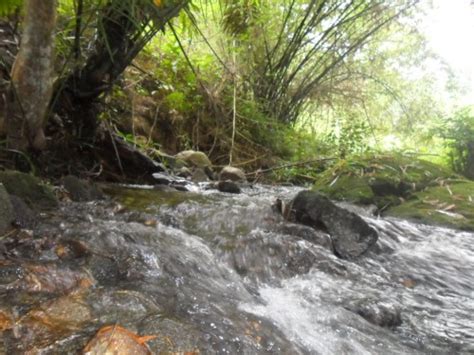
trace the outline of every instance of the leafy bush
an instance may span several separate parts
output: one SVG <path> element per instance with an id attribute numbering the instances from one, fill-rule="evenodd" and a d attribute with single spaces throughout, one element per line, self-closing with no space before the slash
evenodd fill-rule
<path id="1" fill-rule="evenodd" d="M 453 169 L 457 172 L 464 174 L 470 178 L 474 178 L 474 113 L 472 107 L 467 107 L 458 111 L 451 117 L 447 119 L 443 125 L 439 128 L 439 135 L 445 139 L 445 145 L 448 150 L 448 158 Z"/>

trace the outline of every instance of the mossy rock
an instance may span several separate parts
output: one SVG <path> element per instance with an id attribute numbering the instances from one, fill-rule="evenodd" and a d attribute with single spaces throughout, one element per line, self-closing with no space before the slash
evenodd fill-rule
<path id="1" fill-rule="evenodd" d="M 445 181 L 442 186 L 430 187 L 414 194 L 412 199 L 401 204 L 390 208 L 385 213 L 385 215 L 414 220 L 429 224 L 442 225 L 464 230 L 474 230 L 474 181 L 465 181 L 455 180 L 453 181 Z"/>
<path id="2" fill-rule="evenodd" d="M 31 175 L 15 171 L 0 171 L 0 181 L 5 187 L 9 194 L 18 196 L 31 207 L 38 210 L 54 208 L 58 206 L 58 202 L 52 188 L 44 184 L 37 178 Z"/>
<path id="3" fill-rule="evenodd" d="M 374 204 L 380 208 L 398 204 L 412 194 L 429 186 L 436 186 L 440 180 L 458 177 L 453 172 L 443 167 L 424 160 L 398 155 L 377 155 L 373 156 L 358 157 L 340 161 L 320 175 L 313 188 L 324 193 L 333 199 L 347 201 L 359 204 Z"/>
<path id="4" fill-rule="evenodd" d="M 183 151 L 179 153 L 175 156 L 176 160 L 180 160 L 185 162 L 188 166 L 193 167 L 200 167 L 198 168 L 210 167 L 213 165 L 205 153 L 198 151 L 190 150 L 186 150 L 188 151 Z"/>

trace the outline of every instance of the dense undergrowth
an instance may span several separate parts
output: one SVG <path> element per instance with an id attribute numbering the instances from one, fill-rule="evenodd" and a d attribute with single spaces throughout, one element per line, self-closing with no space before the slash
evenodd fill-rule
<path id="1" fill-rule="evenodd" d="M 312 16 L 307 6 L 319 6 L 317 2 L 296 1 L 276 9 L 270 1 L 196 1 L 181 10 L 164 28 L 152 28 L 150 3 L 143 0 L 129 4 L 116 0 L 107 5 L 85 3 L 83 11 L 88 21 L 80 22 L 78 3 L 64 0 L 59 2 L 56 43 L 56 65 L 57 85 L 75 73 L 78 68 L 87 69 L 87 61 L 97 50 L 114 44 L 103 30 L 112 12 L 126 22 L 124 40 L 135 45 L 132 40 L 149 33 L 140 51 L 118 76 L 103 75 L 104 87 L 94 102 L 95 107 L 87 107 L 88 100 L 77 101 L 88 109 L 61 107 L 50 114 L 48 125 L 51 142 L 76 140 L 77 152 L 94 149 L 94 139 L 83 135 L 83 125 L 98 112 L 99 122 L 151 157 L 159 159 L 189 148 L 205 152 L 217 168 L 229 164 L 241 167 L 248 172 L 259 171 L 270 181 L 298 183 L 343 183 L 344 175 L 333 181 L 335 172 L 342 166 L 358 169 L 359 157 L 369 154 L 390 155 L 394 152 L 410 152 L 409 158 L 421 156 L 471 178 L 474 174 L 474 115 L 470 109 L 451 111 L 444 96 L 434 90 L 438 84 L 431 73 L 419 65 L 427 58 L 433 59 L 416 24 L 415 8 L 388 3 L 379 8 L 370 3 L 353 8 L 349 2 L 326 8 L 323 1 L 319 10 L 329 18 L 337 19 L 356 13 L 350 20 L 332 25 Z M 5 47 L 7 51 L 0 64 L 2 89 L 8 87 L 8 75 L 17 49 Z M 65 154 L 39 160 L 28 152 L 15 153 L 33 169 L 38 162 L 60 160 L 72 155 L 65 149 Z M 2 22 L 7 29 L 22 25 L 20 13 Z M 93 153 L 86 169 L 100 165 Z M 21 35 L 2 39 L 11 46 Z M 420 69 L 415 79 L 407 73 L 415 66 Z M 334 37 L 313 37 L 323 29 Z M 338 49 L 341 54 L 337 56 L 326 48 Z M 162 2 L 155 3 L 155 10 L 163 9 Z M 58 140 L 53 134 L 66 131 Z M 347 193 L 356 194 L 358 189 L 352 189 Z M 118 58 L 111 58 L 111 68 Z M 60 89 L 55 101 L 62 98 Z"/>

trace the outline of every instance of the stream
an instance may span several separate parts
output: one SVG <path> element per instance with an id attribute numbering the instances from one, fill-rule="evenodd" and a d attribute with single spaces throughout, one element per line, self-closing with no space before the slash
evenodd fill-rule
<path id="1" fill-rule="evenodd" d="M 308 227 L 287 222 L 270 207 L 276 199 L 289 200 L 302 188 L 256 186 L 244 188 L 242 194 L 234 195 L 196 187 L 194 192 L 159 191 L 150 187 L 109 187 L 105 189 L 115 199 L 85 203 L 70 202 L 62 204 L 60 210 L 43 215 L 34 236 L 26 234 L 23 239 L 8 242 L 9 258 L 0 258 L 0 328 L 3 318 L 13 319 L 14 326 L 6 327 L 0 353 L 12 354 L 33 353 L 55 354 L 76 353 L 82 349 L 101 326 L 117 324 L 141 335 L 157 335 L 147 343 L 153 353 L 250 354 L 474 354 L 474 234 L 400 220 L 370 216 L 369 211 L 353 206 L 345 206 L 361 215 L 380 235 L 375 249 L 355 260 L 344 260 L 336 257 L 331 249 L 329 236 Z"/>

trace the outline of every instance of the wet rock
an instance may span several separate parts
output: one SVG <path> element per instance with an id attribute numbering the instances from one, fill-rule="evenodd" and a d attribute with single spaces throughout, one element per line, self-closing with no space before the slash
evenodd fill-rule
<path id="1" fill-rule="evenodd" d="M 368 251 L 376 242 L 378 238 L 377 232 L 371 227 L 359 216 L 337 206 L 327 198 L 316 192 L 310 191 L 302 191 L 296 196 L 288 207 L 284 212 L 285 217 L 291 221 L 305 224 L 317 229 L 326 231 L 330 234 L 335 254 L 342 258 L 348 259 L 357 257 Z"/>
<path id="2" fill-rule="evenodd" d="M 200 167 L 198 168 L 210 167 L 213 165 L 205 153 L 198 151 L 190 150 L 186 150 L 176 154 L 175 158 L 178 160 L 184 161 L 189 167 Z"/>
<path id="3" fill-rule="evenodd" d="M 188 167 L 182 166 L 177 172 L 177 176 L 184 178 L 188 178 L 192 176 L 192 172 Z"/>
<path id="4" fill-rule="evenodd" d="M 73 293 L 43 303 L 29 311 L 26 315 L 21 318 L 15 328 L 14 337 L 22 340 L 18 344 L 22 351 L 37 351 L 54 343 L 59 340 L 79 331 L 93 321 L 93 319 L 90 307 L 85 302 L 83 293 Z"/>
<path id="5" fill-rule="evenodd" d="M 15 195 L 19 197 L 31 207 L 35 209 L 40 209 L 40 210 L 56 208 L 58 206 L 58 202 L 52 190 L 49 186 L 42 184 L 39 179 L 31 175 L 15 171 L 2 171 L 0 174 L 0 181 L 5 187 L 9 194 Z"/>
<path id="6" fill-rule="evenodd" d="M 124 354 L 147 355 L 152 354 L 146 343 L 147 342 L 157 337 L 155 336 L 140 336 L 127 329 L 117 325 L 112 326 L 106 326 L 101 328 L 90 342 L 86 346 L 83 351 L 83 353 L 92 355 L 113 354 Z"/>
<path id="7" fill-rule="evenodd" d="M 196 168 L 192 174 L 191 179 L 194 182 L 205 182 L 209 181 L 209 178 L 203 168 Z"/>
<path id="8" fill-rule="evenodd" d="M 282 234 L 277 234 L 263 231 L 249 236 L 236 238 L 234 241 L 220 244 L 220 246 L 225 252 L 223 258 L 228 264 L 232 266 L 239 275 L 252 280 L 257 280 L 278 285 L 279 280 L 293 276 L 307 273 L 317 262 L 328 259 L 323 255 L 327 253 L 323 250 L 312 247 L 300 242 L 298 238 Z"/>
<path id="9" fill-rule="evenodd" d="M 24 277 L 25 271 L 20 265 L 8 260 L 0 260 L 0 290 L 5 290 L 9 288 L 9 286 L 23 277 Z"/>
<path id="10" fill-rule="evenodd" d="M 219 180 L 222 181 L 228 180 L 233 181 L 241 181 L 245 182 L 247 181 L 245 173 L 243 170 L 235 167 L 228 166 L 223 168 L 219 174 Z"/>
<path id="11" fill-rule="evenodd" d="M 71 239 L 72 240 L 63 240 L 59 242 L 55 249 L 55 254 L 61 259 L 66 260 L 77 259 L 89 256 L 91 252 L 88 246 L 83 242 Z"/>
<path id="12" fill-rule="evenodd" d="M 13 316 L 7 310 L 1 309 L 0 310 L 0 332 L 10 329 L 13 327 Z"/>
<path id="13" fill-rule="evenodd" d="M 187 187 L 181 184 L 173 184 L 169 186 L 171 187 L 176 191 L 187 192 L 189 191 Z"/>
<path id="14" fill-rule="evenodd" d="M 12 225 L 11 224 L 14 220 L 14 216 L 13 207 L 11 203 L 10 198 L 4 186 L 0 183 L 0 236 L 2 236 L 12 229 Z"/>
<path id="15" fill-rule="evenodd" d="M 198 349 L 204 350 L 204 343 L 207 349 L 207 343 L 204 339 L 204 335 L 192 326 L 170 319 L 164 318 L 160 315 L 147 317 L 143 320 L 139 328 L 141 333 L 148 334 L 154 334 L 159 335 L 147 344 L 153 353 L 163 353 L 172 354 L 183 353 L 188 354 L 200 353 Z"/>
<path id="16" fill-rule="evenodd" d="M 305 240 L 313 244 L 319 245 L 327 249 L 332 250 L 332 245 L 331 238 L 328 234 L 310 227 L 308 226 L 290 223 L 281 224 L 277 230 L 282 233 L 289 234 Z"/>
<path id="17" fill-rule="evenodd" d="M 346 308 L 356 313 L 368 321 L 368 322 L 381 327 L 394 328 L 400 326 L 402 323 L 401 312 L 399 308 L 391 304 L 385 303 L 380 302 L 375 300 L 363 300 L 354 303 Z"/>
<path id="18" fill-rule="evenodd" d="M 101 324 L 128 324 L 137 322 L 144 318 L 150 314 L 156 314 L 164 312 L 160 305 L 156 304 L 151 297 L 138 291 L 123 289 L 117 290 L 113 289 L 101 288 L 96 289 L 87 296 L 87 303 L 91 305 L 93 315 L 95 319 L 98 319 Z"/>
<path id="19" fill-rule="evenodd" d="M 185 186 L 189 182 L 183 178 L 178 177 L 163 173 L 155 173 L 152 175 L 158 185 L 154 185 L 154 189 L 164 191 L 171 191 L 180 190 L 184 189 L 184 191 L 188 191 L 187 190 Z M 167 189 L 167 187 L 170 187 L 175 190 L 173 190 Z"/>
<path id="20" fill-rule="evenodd" d="M 76 201 L 89 201 L 103 199 L 104 195 L 98 186 L 89 182 L 72 175 L 69 175 L 63 178 L 63 183 L 64 187 L 68 192 L 71 200 Z"/>
<path id="21" fill-rule="evenodd" d="M 0 263 L 0 283 L 7 291 L 24 291 L 32 293 L 40 292 L 47 293 L 63 293 L 72 291 L 73 289 L 86 288 L 95 283 L 91 276 L 84 272 L 71 270 L 67 268 L 59 267 L 52 263 L 36 264 L 26 264 L 22 263 L 21 265 L 4 261 L 6 262 Z"/>
<path id="22" fill-rule="evenodd" d="M 241 193 L 241 189 L 240 188 L 235 182 L 229 181 L 219 181 L 217 185 L 217 189 L 222 192 L 237 194 Z"/>
<path id="23" fill-rule="evenodd" d="M 177 190 L 176 188 L 168 185 L 163 185 L 159 184 L 161 185 L 154 185 L 153 188 L 154 190 L 164 192 L 176 192 Z"/>
<path id="24" fill-rule="evenodd" d="M 37 213 L 33 210 L 20 198 L 14 195 L 10 196 L 11 203 L 13 207 L 15 217 L 13 223 L 18 227 L 22 228 L 33 229 L 36 225 L 38 221 L 38 217 Z"/>
<path id="25" fill-rule="evenodd" d="M 157 184 L 166 185 L 168 185 L 172 183 L 173 182 L 173 178 L 170 175 L 162 173 L 156 173 L 152 174 L 152 175 L 154 179 L 155 179 Z"/>

